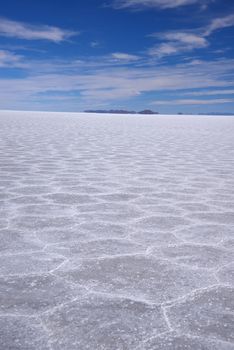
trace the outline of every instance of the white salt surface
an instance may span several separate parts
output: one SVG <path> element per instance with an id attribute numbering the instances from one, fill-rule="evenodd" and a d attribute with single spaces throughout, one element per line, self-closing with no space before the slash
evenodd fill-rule
<path id="1" fill-rule="evenodd" d="M 0 342 L 0 350 L 230 350 L 234 348 L 234 117 L 184 116 L 138 116 L 19 112 L 2 112 L 0 114 Z"/>

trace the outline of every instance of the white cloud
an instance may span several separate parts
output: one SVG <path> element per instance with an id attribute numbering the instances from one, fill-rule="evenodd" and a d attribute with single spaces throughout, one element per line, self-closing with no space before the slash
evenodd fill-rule
<path id="1" fill-rule="evenodd" d="M 52 41 L 57 43 L 66 40 L 72 36 L 79 34 L 71 31 L 52 26 L 44 25 L 33 25 L 25 23 L 9 20 L 4 18 L 0 18 L 0 36 L 10 37 L 28 40 L 47 40 Z"/>
<path id="2" fill-rule="evenodd" d="M 209 36 L 210 35 L 215 31 L 219 29 L 225 28 L 229 27 L 234 26 L 234 14 L 231 14 L 231 15 L 221 18 L 217 18 L 211 21 L 211 22 L 207 27 L 204 34 L 205 36 Z"/>
<path id="3" fill-rule="evenodd" d="M 127 61 L 135 61 L 139 59 L 139 56 L 134 55 L 125 53 L 121 53 L 117 52 L 118 53 L 112 53 L 111 56 L 113 59 Z"/>
<path id="4" fill-rule="evenodd" d="M 196 3 L 201 4 L 202 4 L 203 7 L 205 2 L 206 5 L 207 3 L 208 2 L 213 0 L 206 0 L 208 1 L 202 0 L 115 0 L 113 4 L 113 7 L 117 9 L 131 8 L 136 9 L 147 8 L 158 8 L 163 9 L 174 8 L 182 6 L 196 4 Z"/>
<path id="5" fill-rule="evenodd" d="M 139 96 L 140 92 L 135 89 L 126 89 L 122 88 L 118 89 L 119 88 L 114 88 L 112 89 L 102 89 L 92 90 L 92 89 L 81 92 L 81 96 L 90 101 L 91 100 L 96 100 L 100 101 L 107 100 L 111 100 L 124 99 L 132 97 Z"/>
<path id="6" fill-rule="evenodd" d="M 154 105 L 213 105 L 230 103 L 234 103 L 234 99 L 211 99 L 207 100 L 189 99 L 183 99 L 179 100 L 171 100 L 155 101 L 151 104 Z"/>
<path id="7" fill-rule="evenodd" d="M 222 90 L 200 91 L 190 92 L 184 93 L 184 95 L 195 96 L 205 96 L 222 95 L 234 95 L 234 90 L 228 90 L 224 89 Z"/>
<path id="8" fill-rule="evenodd" d="M 158 37 L 162 40 L 167 40 L 163 44 L 156 45 L 149 49 L 148 53 L 153 56 L 159 57 L 159 58 L 173 54 L 177 54 L 198 49 L 207 47 L 209 44 L 207 40 L 201 36 L 195 34 L 183 32 L 169 32 L 165 33 L 157 34 L 157 33 L 150 35 L 153 37 Z"/>
<path id="9" fill-rule="evenodd" d="M 22 68 L 24 66 L 22 62 L 22 56 L 18 55 L 7 50 L 0 50 L 0 67 L 20 67 Z"/>
<path id="10" fill-rule="evenodd" d="M 179 52 L 179 49 L 175 44 L 171 43 L 164 43 L 162 44 L 153 46 L 153 47 L 148 50 L 148 54 L 152 56 L 159 57 L 159 58 L 170 55 L 175 54 Z"/>
<path id="11" fill-rule="evenodd" d="M 187 46 L 194 47 L 206 47 L 208 44 L 206 40 L 206 39 L 201 36 L 192 33 L 180 32 L 168 32 L 163 35 L 164 38 L 171 41 L 179 42 L 182 44 L 189 45 Z"/>
<path id="12" fill-rule="evenodd" d="M 69 110 L 75 107 L 78 109 L 85 109 L 89 108 L 93 101 L 97 104 L 110 104 L 139 96 L 148 93 L 154 96 L 154 101 L 159 93 L 169 93 L 173 100 L 174 98 L 172 94 L 177 94 L 183 90 L 198 89 L 220 88 L 228 89 L 228 87 L 233 88 L 233 80 L 234 60 L 230 60 L 226 59 L 221 61 L 202 62 L 198 65 L 181 64 L 174 66 L 163 65 L 157 66 L 148 65 L 135 67 L 133 65 L 127 66 L 114 64 L 112 66 L 105 55 L 101 66 L 99 61 L 94 57 L 92 62 L 70 61 L 72 62 L 51 60 L 43 61 L 25 61 L 25 74 L 28 77 L 13 79 L 0 79 L 0 96 L 1 108 L 17 108 L 44 109 L 48 105 L 50 109 L 62 108 Z M 223 94 L 223 98 L 226 100 L 227 96 Z"/>
<path id="13" fill-rule="evenodd" d="M 213 19 L 209 25 L 204 28 L 198 28 L 195 33 L 189 32 L 179 32 L 174 31 L 162 33 L 154 33 L 149 36 L 152 37 L 163 42 L 154 46 L 148 50 L 149 55 L 161 58 L 165 56 L 179 54 L 185 52 L 191 51 L 195 49 L 200 49 L 208 47 L 209 45 L 207 38 L 208 37 L 213 34 L 216 30 L 229 27 L 234 26 L 234 15 L 230 15 L 225 17 Z"/>

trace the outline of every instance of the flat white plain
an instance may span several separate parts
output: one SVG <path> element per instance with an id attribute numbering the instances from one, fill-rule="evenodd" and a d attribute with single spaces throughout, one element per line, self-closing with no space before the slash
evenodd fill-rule
<path id="1" fill-rule="evenodd" d="M 101 115 L 93 114 L 1 111 L 0 117 L 0 343 L 3 350 L 155 350 L 159 349 L 176 350 L 219 350 L 234 349 L 234 121 L 234 117 L 216 116 L 183 116 Z"/>

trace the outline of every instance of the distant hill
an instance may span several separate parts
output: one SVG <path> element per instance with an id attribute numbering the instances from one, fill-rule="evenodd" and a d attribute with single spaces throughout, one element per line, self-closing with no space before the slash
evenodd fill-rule
<path id="1" fill-rule="evenodd" d="M 137 113 L 142 114 L 146 114 L 150 115 L 154 114 L 158 114 L 158 112 L 155 112 L 151 110 L 147 109 L 143 110 Z"/>

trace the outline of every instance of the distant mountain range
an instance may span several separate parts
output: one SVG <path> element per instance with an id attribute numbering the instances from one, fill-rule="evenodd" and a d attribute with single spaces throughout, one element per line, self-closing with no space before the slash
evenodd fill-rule
<path id="1" fill-rule="evenodd" d="M 116 114 L 146 114 L 150 115 L 155 114 L 160 114 L 157 112 L 155 112 L 151 110 L 147 109 L 137 112 L 138 111 L 121 110 L 115 110 L 110 109 L 112 110 L 86 110 L 83 112 L 92 113 L 99 113 Z"/>
<path id="2" fill-rule="evenodd" d="M 132 111 L 119 109 L 112 109 L 108 110 L 86 110 L 83 112 L 90 113 L 94 113 L 113 114 L 133 114 L 152 115 L 159 114 L 159 112 L 156 112 L 149 109 L 147 109 L 140 111 Z M 234 113 L 219 113 L 214 112 L 212 113 L 195 113 L 194 115 L 204 115 L 223 116 L 221 115 L 228 116 L 234 116 Z M 185 113 L 179 112 L 174 114 L 182 115 L 184 114 L 187 115 L 193 115 L 192 113 Z"/>

